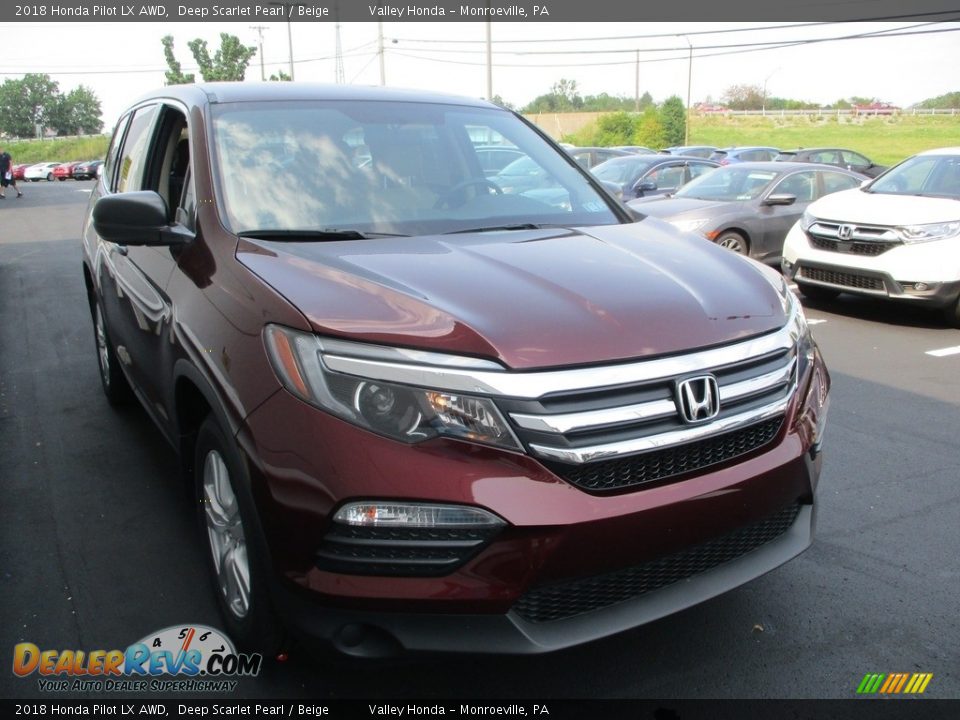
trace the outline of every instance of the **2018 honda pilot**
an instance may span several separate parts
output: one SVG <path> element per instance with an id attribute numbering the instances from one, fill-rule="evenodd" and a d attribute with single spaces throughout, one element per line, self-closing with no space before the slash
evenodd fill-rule
<path id="1" fill-rule="evenodd" d="M 660 221 L 632 214 L 569 156 L 520 116 L 482 101 L 387 89 L 239 83 L 166 87 L 131 105 L 117 125 L 83 230 L 84 266 L 103 388 L 111 403 L 135 396 L 180 455 L 184 474 L 195 486 L 197 513 L 228 635 L 268 652 L 292 633 L 313 635 L 354 656 L 376 656 L 407 650 L 536 653 L 588 641 L 664 616 L 751 580 L 802 552 L 811 541 L 829 378 L 798 303 L 777 273 Z M 477 138 L 521 151 L 568 199 L 560 206 L 499 187 L 477 158 Z"/>

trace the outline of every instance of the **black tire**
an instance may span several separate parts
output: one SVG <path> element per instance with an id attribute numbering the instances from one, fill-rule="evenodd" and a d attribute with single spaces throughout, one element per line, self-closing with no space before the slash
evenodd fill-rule
<path id="1" fill-rule="evenodd" d="M 54 176 L 52 172 L 51 172 L 47 174 L 46 178 L 48 182 L 52 182 L 54 180 Z"/>
<path id="2" fill-rule="evenodd" d="M 750 252 L 750 246 L 749 242 L 741 233 L 734 231 L 726 231 L 716 238 L 715 243 L 730 250 L 735 253 L 748 256 Z"/>
<path id="3" fill-rule="evenodd" d="M 62 182 L 66 180 L 68 178 L 64 177 L 58 177 L 57 179 Z"/>
<path id="4" fill-rule="evenodd" d="M 835 289 L 798 282 L 797 284 L 800 291 L 806 298 L 816 301 L 827 301 L 832 300 L 839 296 L 840 291 Z"/>
<path id="5" fill-rule="evenodd" d="M 97 358 L 100 378 L 104 394 L 111 405 L 120 406 L 128 404 L 133 397 L 133 393 L 125 375 L 122 370 L 111 341 L 100 302 L 95 296 L 91 295 L 89 300 L 93 323 L 95 345 L 97 349 Z"/>
<path id="6" fill-rule="evenodd" d="M 225 433 L 214 415 L 210 414 L 201 425 L 196 439 L 194 462 L 195 491 L 198 510 L 198 521 L 214 591 L 228 635 L 242 648 L 273 658 L 284 646 L 285 636 L 270 599 L 268 565 L 265 561 L 265 544 L 250 490 L 249 477 L 246 464 L 235 442 Z M 246 598 L 239 589 L 246 585 Z"/>
<path id="7" fill-rule="evenodd" d="M 943 314 L 945 322 L 949 327 L 956 328 L 960 328 L 960 297 L 958 300 L 948 307 L 944 308 Z"/>

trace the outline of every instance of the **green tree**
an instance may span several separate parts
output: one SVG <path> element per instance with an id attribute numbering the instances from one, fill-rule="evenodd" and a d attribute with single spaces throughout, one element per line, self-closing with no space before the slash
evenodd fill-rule
<path id="1" fill-rule="evenodd" d="M 190 84 L 196 81 L 193 73 L 183 74 L 180 63 L 176 59 L 173 49 L 174 39 L 170 34 L 160 39 L 164 49 L 164 55 L 169 69 L 165 73 L 165 85 Z"/>
<path id="2" fill-rule="evenodd" d="M 662 127 L 665 142 L 668 146 L 673 145 L 681 145 L 685 142 L 686 132 L 686 110 L 682 100 L 677 96 L 670 96 L 661 106 L 659 110 L 659 116 Z"/>
<path id="3" fill-rule="evenodd" d="M 46 74 L 27 74 L 21 79 L 7 79 L 0 88 L 0 126 L 9 134 L 20 137 L 31 137 L 51 124 L 50 119 L 57 116 L 59 107 L 59 85 Z"/>
<path id="4" fill-rule="evenodd" d="M 293 79 L 281 69 L 277 73 L 271 74 L 268 81 L 290 81 Z"/>
<path id="5" fill-rule="evenodd" d="M 639 116 L 622 111 L 602 116 L 597 120 L 597 132 L 595 136 L 595 143 L 601 146 L 628 145 L 632 144 L 637 131 Z"/>
<path id="6" fill-rule="evenodd" d="M 201 76 L 205 82 L 220 81 L 243 81 L 249 61 L 256 53 L 256 47 L 242 45 L 238 37 L 227 33 L 220 33 L 221 45 L 212 58 L 209 53 L 206 40 L 195 39 L 187 43 L 199 67 Z"/>
<path id="7" fill-rule="evenodd" d="M 495 94 L 491 100 L 492 103 L 501 107 L 512 110 L 516 110 L 515 106 L 503 99 L 499 94 Z"/>
<path id="8" fill-rule="evenodd" d="M 943 95 L 926 99 L 917 104 L 917 107 L 933 109 L 953 109 L 960 108 L 960 91 L 956 91 L 947 93 Z"/>
<path id="9" fill-rule="evenodd" d="M 256 52 L 255 46 L 246 46 L 241 43 L 238 37 L 227 33 L 220 33 L 220 47 L 211 58 L 207 42 L 198 38 L 186 43 L 198 66 L 201 78 L 206 82 L 221 81 L 243 81 L 249 62 Z M 195 82 L 195 74 L 183 72 L 180 64 L 176 59 L 173 49 L 173 37 L 168 35 L 161 39 L 164 50 L 164 54 L 169 70 L 165 73 L 167 85 L 180 84 L 187 84 Z M 290 79 L 282 70 L 279 74 L 271 79 L 282 80 Z"/>
<path id="10" fill-rule="evenodd" d="M 722 103 L 732 110 L 760 110 L 764 105 L 764 92 L 762 87 L 758 85 L 732 85 L 725 90 L 722 96 Z"/>
<path id="11" fill-rule="evenodd" d="M 56 130 L 58 135 L 95 134 L 101 132 L 103 125 L 101 118 L 101 103 L 92 90 L 81 85 L 73 89 L 66 96 L 59 95 L 47 123 Z"/>
<path id="12" fill-rule="evenodd" d="M 658 109 L 651 105 L 644 110 L 637 123 L 633 143 L 655 149 L 673 144 L 666 141 L 666 136 Z"/>

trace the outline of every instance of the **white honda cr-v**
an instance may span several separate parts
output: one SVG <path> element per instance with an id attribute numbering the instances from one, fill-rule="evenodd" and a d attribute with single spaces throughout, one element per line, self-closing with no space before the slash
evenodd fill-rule
<path id="1" fill-rule="evenodd" d="M 857 189 L 830 194 L 811 204 L 786 237 L 782 258 L 783 275 L 795 281 L 803 294 L 814 299 L 830 299 L 842 292 L 894 299 L 942 308 L 950 325 L 960 326 L 960 146 L 926 151 L 911 157 Z"/>

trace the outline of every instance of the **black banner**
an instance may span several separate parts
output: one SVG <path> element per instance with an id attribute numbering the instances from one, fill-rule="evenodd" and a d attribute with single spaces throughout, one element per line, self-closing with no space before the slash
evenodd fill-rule
<path id="1" fill-rule="evenodd" d="M 720 3 L 709 0 L 683 0 L 666 3 L 646 3 L 603 0 L 587 3 L 580 0 L 516 0 L 368 0 L 362 3 L 331 0 L 299 2 L 260 0 L 186 0 L 153 2 L 101 0 L 38 0 L 37 2 L 5 3 L 0 8 L 0 21 L 13 22 L 191 22 L 244 23 L 268 21 L 315 22 L 360 22 L 364 21 L 409 22 L 437 21 L 444 22 L 593 22 L 606 21 L 629 22 L 674 21 L 850 21 L 924 19 L 931 21 L 960 20 L 960 9 L 948 0 L 922 0 L 906 5 L 898 0 L 873 0 L 867 3 L 834 3 L 812 2 L 771 3 L 763 0 L 730 0 Z"/>

